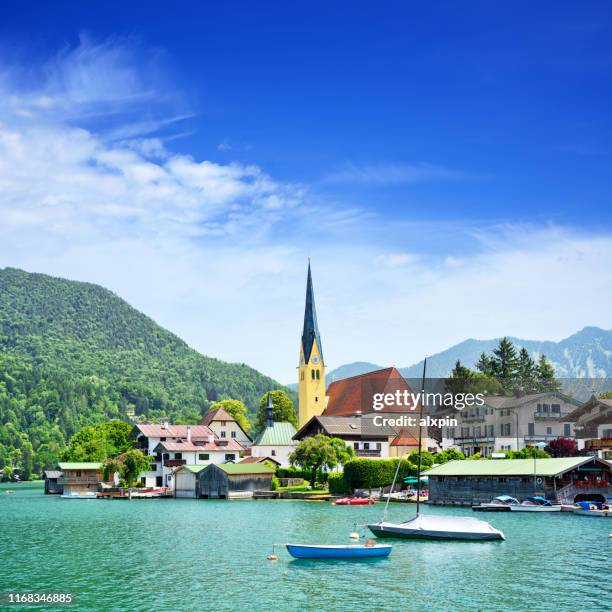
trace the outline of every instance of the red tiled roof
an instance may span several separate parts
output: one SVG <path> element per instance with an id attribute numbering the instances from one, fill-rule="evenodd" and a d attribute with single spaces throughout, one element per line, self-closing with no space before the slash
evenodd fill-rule
<path id="1" fill-rule="evenodd" d="M 197 444 L 186 442 L 170 442 L 168 441 L 160 442 L 158 446 L 162 446 L 165 450 L 174 452 L 211 451 L 243 451 L 244 447 L 240 443 L 233 439 L 227 440 L 227 444 L 217 439 L 214 443 L 204 442 L 201 444 Z"/>
<path id="2" fill-rule="evenodd" d="M 218 409 L 211 410 L 204 416 L 200 423 L 206 426 L 210 425 L 211 422 L 216 421 L 224 421 L 235 422 L 235 418 L 224 409 L 222 408 L 216 408 Z"/>
<path id="3" fill-rule="evenodd" d="M 363 414 L 377 412 L 373 408 L 373 393 L 393 393 L 397 390 L 402 391 L 406 390 L 410 393 L 414 392 L 395 367 L 392 367 L 332 382 L 327 390 L 328 404 L 321 416 L 352 416 L 359 413 Z M 411 412 L 409 407 L 401 406 L 384 406 L 380 412 L 392 413 Z M 418 405 L 415 410 L 419 409 Z"/>
<path id="4" fill-rule="evenodd" d="M 136 426 L 141 433 L 146 437 L 187 438 L 187 429 L 191 426 L 191 439 L 208 439 L 209 436 L 215 436 L 214 432 L 208 427 L 204 425 L 194 425 L 190 426 L 184 425 L 169 425 L 167 428 L 161 425 L 153 424 L 137 424 Z"/>
<path id="5" fill-rule="evenodd" d="M 401 429 L 391 443 L 391 446 L 416 446 L 418 449 L 418 440 L 410 433 L 408 429 Z"/>

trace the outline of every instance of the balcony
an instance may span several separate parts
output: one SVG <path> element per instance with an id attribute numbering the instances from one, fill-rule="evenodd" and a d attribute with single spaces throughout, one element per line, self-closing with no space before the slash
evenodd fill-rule
<path id="1" fill-rule="evenodd" d="M 63 485 L 70 484 L 99 484 L 103 478 L 94 476 L 79 476 L 81 477 L 73 476 L 63 476 L 58 479 L 58 483 Z"/>
<path id="2" fill-rule="evenodd" d="M 476 442 L 477 443 L 495 443 L 495 436 L 484 436 L 475 436 L 455 437 L 453 442 L 460 444 L 468 444 Z"/>
<path id="3" fill-rule="evenodd" d="M 478 414 L 473 414 L 471 415 L 463 414 L 461 418 L 462 423 L 463 422 L 484 422 L 486 417 L 484 416 L 486 415 Z"/>
<path id="4" fill-rule="evenodd" d="M 567 415 L 559 413 L 549 413 L 539 412 L 535 411 L 533 416 L 535 420 L 550 421 L 554 421 L 563 419 Z"/>
<path id="5" fill-rule="evenodd" d="M 356 449 L 355 452 L 356 456 L 359 457 L 376 458 L 380 458 L 381 456 L 381 452 L 380 450 L 372 449 Z"/>
<path id="6" fill-rule="evenodd" d="M 585 448 L 591 450 L 612 450 L 612 438 L 598 438 L 596 439 L 591 439 L 585 440 Z"/>
<path id="7" fill-rule="evenodd" d="M 188 462 L 184 459 L 165 459 L 163 463 L 164 466 L 167 467 L 172 468 L 179 467 L 186 464 Z"/>

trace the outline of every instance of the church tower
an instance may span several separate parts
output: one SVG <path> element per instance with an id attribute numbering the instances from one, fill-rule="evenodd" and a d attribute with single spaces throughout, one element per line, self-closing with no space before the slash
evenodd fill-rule
<path id="1" fill-rule="evenodd" d="M 326 397 L 325 370 L 321 341 L 317 321 L 311 272 L 309 259 L 308 268 L 304 322 L 300 348 L 299 375 L 299 428 L 305 425 L 312 417 L 321 415 L 325 408 Z"/>

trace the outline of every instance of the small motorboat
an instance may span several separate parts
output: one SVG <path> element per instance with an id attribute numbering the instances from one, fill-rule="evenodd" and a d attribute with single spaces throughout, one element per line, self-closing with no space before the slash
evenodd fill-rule
<path id="1" fill-rule="evenodd" d="M 336 500 L 335 505 L 370 505 L 376 503 L 376 500 L 372 498 L 348 497 Z"/>
<path id="2" fill-rule="evenodd" d="M 510 506 L 520 504 L 517 499 L 507 495 L 503 495 L 496 497 L 490 502 L 472 506 L 472 511 L 499 512 L 506 512 L 510 511 Z"/>
<path id="3" fill-rule="evenodd" d="M 383 521 L 379 523 L 366 525 L 375 536 L 386 538 L 445 540 L 469 540 L 473 541 L 504 540 L 504 534 L 485 521 L 468 517 L 433 515 L 418 515 L 403 523 L 391 523 Z"/>
<path id="4" fill-rule="evenodd" d="M 604 518 L 612 518 L 612 507 L 606 503 L 604 503 L 585 501 L 576 503 L 578 507 L 574 509 L 574 513 L 583 516 L 590 516 Z"/>
<path id="5" fill-rule="evenodd" d="M 519 504 L 513 504 L 509 506 L 510 510 L 514 512 L 557 512 L 561 511 L 561 505 L 553 505 L 551 502 L 540 496 L 531 496 L 526 498 Z"/>
<path id="6" fill-rule="evenodd" d="M 374 540 L 367 540 L 365 544 L 349 545 L 316 545 L 286 544 L 286 548 L 291 556 L 297 559 L 358 559 L 380 557 L 385 557 L 389 555 L 392 549 L 392 545 L 386 545 L 376 544 Z"/>

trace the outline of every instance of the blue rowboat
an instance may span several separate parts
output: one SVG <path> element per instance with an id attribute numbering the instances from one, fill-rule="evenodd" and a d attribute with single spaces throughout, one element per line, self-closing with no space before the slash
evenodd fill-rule
<path id="1" fill-rule="evenodd" d="M 286 544 L 286 548 L 291 556 L 298 559 L 355 559 L 379 557 L 385 557 L 389 555 L 392 549 L 392 545 L 381 545 L 375 544 L 370 546 L 362 545 L 308 545 Z"/>

